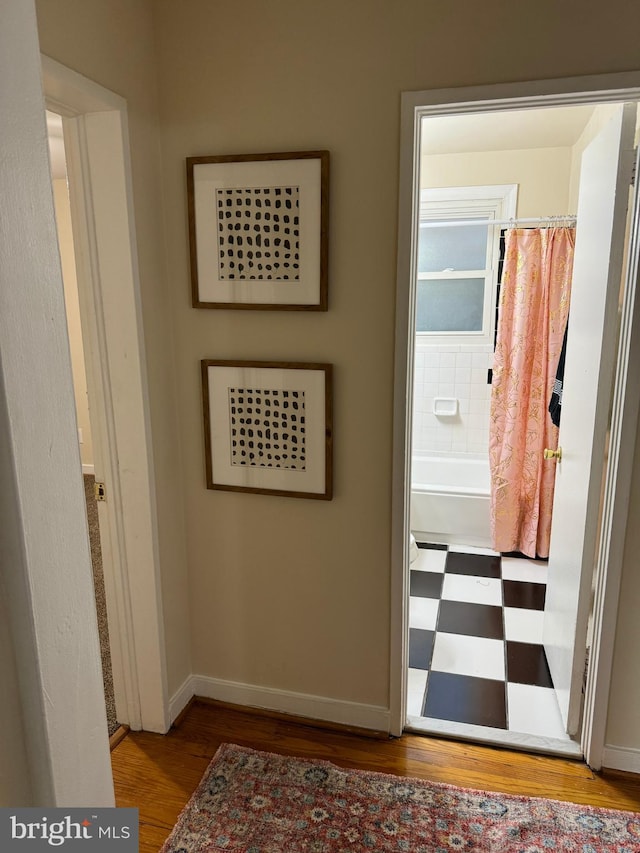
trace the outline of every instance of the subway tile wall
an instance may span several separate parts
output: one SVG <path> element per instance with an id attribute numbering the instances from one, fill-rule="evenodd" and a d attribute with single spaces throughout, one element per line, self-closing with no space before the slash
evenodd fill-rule
<path id="1" fill-rule="evenodd" d="M 418 452 L 447 453 L 482 455 L 488 454 L 490 397 L 491 387 L 487 382 L 487 372 L 493 365 L 493 348 L 487 345 L 481 346 L 464 345 L 456 346 L 419 345 L 415 355 L 414 390 L 413 450 Z M 435 397 L 458 398 L 458 412 L 456 416 L 438 416 L 433 413 L 433 402 Z"/>

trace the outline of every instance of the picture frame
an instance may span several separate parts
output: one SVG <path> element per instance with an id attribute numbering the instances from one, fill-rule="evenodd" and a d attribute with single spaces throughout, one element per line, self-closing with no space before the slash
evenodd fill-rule
<path id="1" fill-rule="evenodd" d="M 192 304 L 194 308 L 217 309 L 324 311 L 328 310 L 328 245 L 329 151 L 303 151 L 284 153 L 188 157 L 186 163 Z"/>
<path id="2" fill-rule="evenodd" d="M 333 436 L 332 427 L 332 364 L 203 359 L 201 363 L 204 426 L 206 481 L 208 489 L 326 500 L 331 500 L 333 484 L 332 463 Z"/>

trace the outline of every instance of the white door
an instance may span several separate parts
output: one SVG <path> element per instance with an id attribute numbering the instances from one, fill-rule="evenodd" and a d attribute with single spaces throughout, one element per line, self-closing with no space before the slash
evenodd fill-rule
<path id="1" fill-rule="evenodd" d="M 544 622 L 544 645 L 564 724 L 571 735 L 578 731 L 581 713 L 581 691 L 601 495 L 603 458 L 605 454 L 617 340 L 618 308 L 623 262 L 625 229 L 633 158 L 636 104 L 621 105 L 584 152 L 581 168 L 573 278 L 559 443 L 562 448 L 562 461 L 544 463 L 557 465 L 557 469 Z"/>

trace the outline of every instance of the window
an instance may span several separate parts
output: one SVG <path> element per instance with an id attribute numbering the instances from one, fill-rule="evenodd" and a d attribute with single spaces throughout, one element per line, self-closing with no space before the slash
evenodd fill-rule
<path id="1" fill-rule="evenodd" d="M 461 187 L 421 190 L 417 253 L 416 330 L 419 342 L 427 344 L 443 343 L 454 344 L 483 344 L 491 342 L 494 328 L 500 227 L 491 224 L 515 216 L 516 185 Z"/>

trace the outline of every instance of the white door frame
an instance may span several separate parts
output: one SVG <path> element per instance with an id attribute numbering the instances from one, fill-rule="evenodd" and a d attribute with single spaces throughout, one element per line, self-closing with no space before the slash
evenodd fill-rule
<path id="1" fill-rule="evenodd" d="M 400 735 L 406 722 L 406 696 L 408 625 L 408 556 L 413 372 L 415 289 L 410 285 L 415 267 L 413 225 L 417 218 L 420 118 L 430 115 L 448 115 L 564 105 L 591 104 L 640 100 L 640 72 L 497 85 L 404 93 L 402 99 L 394 393 L 391 566 L 392 570 L 390 692 L 391 734 Z M 616 373 L 609 460 L 599 552 L 597 557 L 593 639 L 590 668 L 587 682 L 581 746 L 587 762 L 596 769 L 600 768 L 603 754 L 617 610 L 640 393 L 640 359 L 630 357 L 640 344 L 635 312 L 639 219 L 636 205 L 629 254 L 631 275 L 626 292 Z"/>
<path id="2" fill-rule="evenodd" d="M 36 15 L 34 0 L 3 0 L 0 33 L 0 113 L 3 117 L 3 155 L 0 159 L 0 437 L 0 582 L 12 638 L 8 653 L 16 659 L 17 694 L 12 683 L 2 685 L 13 693 L 5 698 L 16 711 L 5 735 L 15 741 L 19 767 L 12 768 L 18 778 L 29 776 L 31 791 L 22 806 L 114 806 L 114 798 L 91 571 L 62 280 L 56 232 L 42 88 Z"/>
<path id="3" fill-rule="evenodd" d="M 105 482 L 107 499 L 99 503 L 100 529 L 117 720 L 133 728 L 165 733 L 170 726 L 162 616 L 154 475 L 128 144 L 127 104 L 126 100 L 47 57 L 42 56 L 43 86 L 48 109 L 62 115 L 69 185 L 95 463 L 96 480 Z"/>

